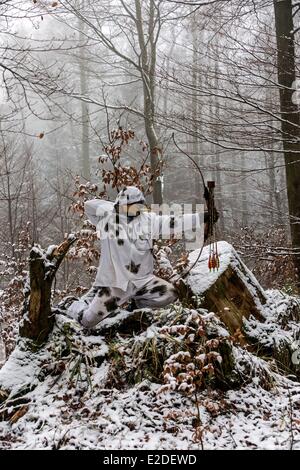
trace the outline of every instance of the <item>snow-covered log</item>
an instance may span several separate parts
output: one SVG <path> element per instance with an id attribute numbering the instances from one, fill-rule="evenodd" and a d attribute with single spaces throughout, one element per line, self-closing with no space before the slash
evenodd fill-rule
<path id="1" fill-rule="evenodd" d="M 70 247 L 75 241 L 75 237 L 71 235 L 62 243 L 58 246 L 51 246 L 45 252 L 39 245 L 34 245 L 31 250 L 29 258 L 29 285 L 25 291 L 24 316 L 20 326 L 20 335 L 33 341 L 37 346 L 43 344 L 52 330 L 54 323 L 54 316 L 51 310 L 51 290 L 53 281 L 57 271 L 68 251 Z"/>
<path id="2" fill-rule="evenodd" d="M 220 269 L 210 271 L 208 267 L 209 251 L 209 247 L 205 247 L 200 259 L 192 269 L 187 277 L 186 282 L 194 295 L 201 296 L 203 300 L 201 306 L 216 313 L 232 333 L 243 325 L 243 318 L 248 318 L 252 315 L 260 321 L 264 321 L 264 310 L 263 306 L 266 302 L 266 296 L 264 291 L 255 277 L 242 261 L 236 251 L 229 243 L 223 241 L 218 243 L 218 251 L 220 258 Z M 190 254 L 189 260 L 192 266 L 195 262 L 199 254 L 199 249 Z"/>

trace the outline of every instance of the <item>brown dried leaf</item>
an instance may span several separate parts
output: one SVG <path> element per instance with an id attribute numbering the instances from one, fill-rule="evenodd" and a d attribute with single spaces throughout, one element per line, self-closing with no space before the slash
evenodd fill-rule
<path id="1" fill-rule="evenodd" d="M 29 408 L 29 406 L 28 405 L 24 405 L 15 413 L 13 415 L 9 420 L 10 424 L 14 424 L 22 417 L 26 414 Z"/>

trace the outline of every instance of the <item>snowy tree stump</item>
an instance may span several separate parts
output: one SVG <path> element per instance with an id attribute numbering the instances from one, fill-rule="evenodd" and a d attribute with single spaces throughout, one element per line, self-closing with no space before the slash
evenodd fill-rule
<path id="1" fill-rule="evenodd" d="M 38 346 L 44 343 L 53 328 L 54 322 L 54 315 L 51 310 L 51 294 L 52 284 L 57 271 L 68 251 L 70 247 L 76 240 L 75 236 L 71 236 L 58 246 L 50 246 L 46 252 L 40 246 L 34 245 L 30 251 L 29 262 L 29 284 L 25 292 L 25 298 L 23 311 L 24 315 L 20 327 L 20 335 L 33 341 Z"/>
<path id="2" fill-rule="evenodd" d="M 226 242 L 218 242 L 218 250 L 220 258 L 220 269 L 210 272 L 208 267 L 209 247 L 204 248 L 201 258 L 191 271 L 187 277 L 186 282 L 192 294 L 202 297 L 201 306 L 207 310 L 215 312 L 225 324 L 232 334 L 243 325 L 243 318 L 249 318 L 251 314 L 260 321 L 264 321 L 264 308 L 263 306 L 266 302 L 266 296 L 262 288 L 254 276 L 241 260 L 237 253 L 231 245 Z M 199 253 L 199 249 L 190 254 L 189 259 L 192 265 L 196 260 Z"/>

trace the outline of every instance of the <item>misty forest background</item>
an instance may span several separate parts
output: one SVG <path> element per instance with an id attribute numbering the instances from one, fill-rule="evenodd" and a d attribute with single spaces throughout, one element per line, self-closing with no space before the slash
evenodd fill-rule
<path id="1" fill-rule="evenodd" d="M 0 1 L 0 222 L 0 320 L 7 356 L 13 348 L 23 299 L 23 284 L 27 269 L 27 256 L 33 242 L 45 247 L 62 242 L 68 233 L 76 233 L 78 240 L 64 261 L 56 280 L 55 295 L 58 299 L 70 293 L 79 294 L 92 285 L 99 259 L 94 233 L 84 224 L 83 201 L 94 196 L 115 197 L 118 188 L 125 184 L 140 184 L 148 195 L 148 202 L 203 203 L 203 189 L 199 173 L 185 152 L 201 167 L 206 180 L 216 180 L 215 204 L 220 213 L 216 238 L 231 242 L 265 288 L 279 288 L 295 294 L 298 288 L 297 265 L 299 268 L 300 218 L 300 133 L 297 82 L 299 74 L 299 36 L 300 2 L 288 0 L 209 0 L 205 1 L 147 0 L 127 0 L 13 1 Z M 182 254 L 180 245 L 173 250 L 178 257 Z"/>

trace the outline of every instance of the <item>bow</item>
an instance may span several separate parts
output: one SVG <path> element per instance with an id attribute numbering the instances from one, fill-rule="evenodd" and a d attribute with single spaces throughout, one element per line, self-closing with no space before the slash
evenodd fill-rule
<path id="1" fill-rule="evenodd" d="M 208 181 L 206 186 L 202 171 L 199 165 L 192 157 L 179 147 L 175 140 L 174 132 L 172 136 L 173 141 L 177 149 L 187 157 L 194 165 L 199 173 L 201 177 L 202 182 L 204 191 L 203 195 L 206 203 L 207 209 L 204 216 L 205 227 L 204 232 L 204 241 L 200 250 L 199 254 L 196 259 L 194 263 L 180 276 L 178 280 L 185 278 L 199 261 L 201 257 L 203 250 L 205 242 L 209 240 L 210 242 L 210 251 L 208 265 L 209 269 L 218 269 L 220 264 L 216 241 L 215 240 L 214 229 L 214 225 L 217 221 L 219 217 L 219 214 L 215 207 L 214 199 L 215 181 Z"/>

